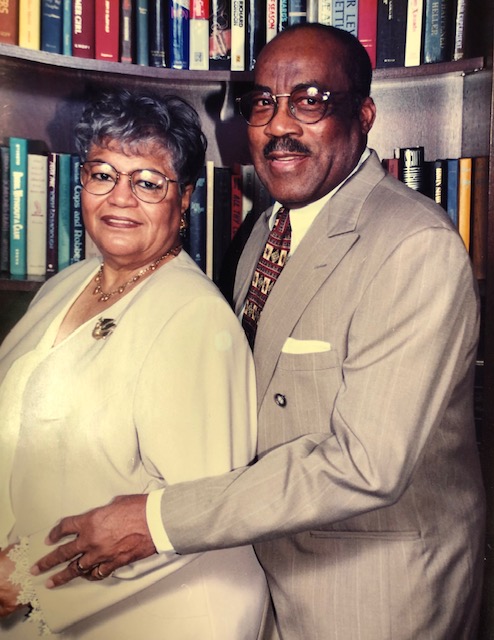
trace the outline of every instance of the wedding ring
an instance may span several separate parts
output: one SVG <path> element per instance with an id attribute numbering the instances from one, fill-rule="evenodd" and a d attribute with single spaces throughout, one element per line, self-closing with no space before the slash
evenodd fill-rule
<path id="1" fill-rule="evenodd" d="M 80 574 L 86 574 L 90 572 L 92 570 L 90 569 L 84 569 L 81 565 L 78 558 L 76 562 L 76 565 L 77 569 Z"/>
<path id="2" fill-rule="evenodd" d="M 106 576 L 101 572 L 100 567 L 98 564 L 94 569 L 96 576 L 95 577 L 99 580 L 103 580 Z"/>

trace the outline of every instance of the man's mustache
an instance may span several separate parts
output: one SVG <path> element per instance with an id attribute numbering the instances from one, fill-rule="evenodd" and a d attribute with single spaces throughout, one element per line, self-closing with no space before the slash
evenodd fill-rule
<path id="1" fill-rule="evenodd" d="M 265 146 L 263 152 L 264 156 L 268 157 L 271 153 L 276 152 L 301 153 L 302 154 L 311 155 L 310 149 L 294 138 L 288 137 L 281 138 L 271 138 Z"/>

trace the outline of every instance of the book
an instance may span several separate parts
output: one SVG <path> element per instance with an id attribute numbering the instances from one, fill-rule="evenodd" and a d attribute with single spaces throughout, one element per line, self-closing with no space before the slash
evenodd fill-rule
<path id="1" fill-rule="evenodd" d="M 148 0 L 136 0 L 136 64 L 143 66 L 150 66 L 149 51 L 148 6 Z"/>
<path id="2" fill-rule="evenodd" d="M 224 265 L 224 260 L 231 241 L 231 171 L 230 167 L 214 166 L 214 209 L 213 232 L 213 279 L 219 286 L 225 274 Z"/>
<path id="3" fill-rule="evenodd" d="M 62 15 L 62 54 L 65 55 L 71 56 L 73 51 L 72 44 L 73 21 L 72 6 L 72 0 L 62 0 L 62 8 L 63 6 Z"/>
<path id="4" fill-rule="evenodd" d="M 447 160 L 443 159 L 437 159 L 426 164 L 429 169 L 429 173 L 427 193 L 430 197 L 446 211 L 447 211 Z"/>
<path id="5" fill-rule="evenodd" d="M 288 17 L 287 21 L 289 26 L 307 21 L 307 0 L 288 0 Z"/>
<path id="6" fill-rule="evenodd" d="M 58 192 L 57 185 L 59 169 L 59 155 L 55 152 L 50 152 L 48 156 L 48 187 L 47 210 L 46 270 L 46 277 L 48 278 L 55 274 L 58 270 Z"/>
<path id="7" fill-rule="evenodd" d="M 59 153 L 59 163 L 57 179 L 58 205 L 57 209 L 58 221 L 58 270 L 60 271 L 70 265 L 70 257 L 71 209 L 72 204 L 71 185 L 71 157 L 69 153 Z"/>
<path id="8" fill-rule="evenodd" d="M 214 215 L 214 187 L 215 169 L 213 160 L 207 160 L 206 163 L 206 275 L 211 279 L 213 279 L 213 237 Z"/>
<path id="9" fill-rule="evenodd" d="M 242 223 L 242 182 L 238 164 L 236 164 L 232 167 L 231 178 L 231 239 L 233 239 L 238 231 Z"/>
<path id="10" fill-rule="evenodd" d="M 318 0 L 306 0 L 306 21 L 309 22 L 314 23 L 318 22 Z"/>
<path id="11" fill-rule="evenodd" d="M 131 64 L 135 62 L 135 45 L 136 41 L 135 26 L 135 0 L 121 0 L 120 19 L 120 27 L 119 31 L 120 35 L 120 62 Z"/>
<path id="12" fill-rule="evenodd" d="M 0 230 L 0 270 L 6 272 L 10 270 L 10 253 L 9 249 L 10 241 L 10 149 L 8 144 L 2 144 L 0 147 L 0 184 L 1 196 L 0 203 L 1 207 Z"/>
<path id="13" fill-rule="evenodd" d="M 229 0 L 210 0 L 209 35 L 209 69 L 212 70 L 231 69 L 231 6 Z"/>
<path id="14" fill-rule="evenodd" d="M 485 279 L 487 274 L 487 244 L 488 210 L 489 172 L 489 158 L 486 156 L 473 157 L 472 204 L 471 217 L 472 221 L 471 228 L 471 253 L 473 270 L 475 277 L 479 280 Z"/>
<path id="15" fill-rule="evenodd" d="M 408 0 L 407 17 L 405 44 L 405 67 L 420 66 L 422 53 L 423 13 L 424 8 L 423 4 L 423 0 Z"/>
<path id="16" fill-rule="evenodd" d="M 19 5 L 19 0 L 2 0 L 0 7 L 1 7 L 0 14 L 0 43 L 18 45 Z"/>
<path id="17" fill-rule="evenodd" d="M 81 195 L 82 187 L 80 181 L 80 157 L 76 154 L 71 154 L 70 161 L 71 165 L 70 176 L 70 195 L 71 199 L 70 218 L 70 264 L 83 260 L 85 256 L 85 231 L 83 222 L 81 202 Z"/>
<path id="18" fill-rule="evenodd" d="M 266 18 L 265 14 L 266 8 L 265 3 L 257 0 L 247 0 L 247 10 L 248 16 L 246 40 L 246 64 L 247 70 L 253 71 L 258 56 L 261 50 L 266 43 Z"/>
<path id="19" fill-rule="evenodd" d="M 189 254 L 196 264 L 206 273 L 206 226 L 207 186 L 206 167 L 203 167 L 196 182 L 195 189 L 191 197 L 189 216 L 188 250 Z"/>
<path id="20" fill-rule="evenodd" d="M 41 40 L 41 5 L 40 0 L 19 0 L 19 21 L 18 34 L 19 46 L 34 50 L 40 50 Z"/>
<path id="21" fill-rule="evenodd" d="M 318 0 L 318 22 L 324 25 L 331 26 L 332 24 L 332 0 Z"/>
<path id="22" fill-rule="evenodd" d="M 120 0 L 95 0 L 95 34 L 94 59 L 101 60 L 118 62 L 120 57 Z"/>
<path id="23" fill-rule="evenodd" d="M 270 206 L 274 203 L 273 200 L 264 184 L 261 181 L 257 173 L 254 170 L 254 184 L 253 207 L 253 211 L 256 218 L 264 211 Z"/>
<path id="24" fill-rule="evenodd" d="M 358 6 L 359 0 L 333 0 L 332 9 L 332 26 L 342 29 L 351 33 L 357 37 L 358 31 Z"/>
<path id="25" fill-rule="evenodd" d="M 412 189 L 424 193 L 426 185 L 425 180 L 424 147 L 405 147 L 399 149 L 399 179 Z"/>
<path id="26" fill-rule="evenodd" d="M 171 68 L 185 70 L 189 68 L 189 26 L 190 17 L 189 0 L 171 0 L 170 4 L 169 27 L 170 61 L 169 65 Z"/>
<path id="27" fill-rule="evenodd" d="M 28 173 L 27 194 L 27 221 L 26 225 L 27 249 L 27 276 L 44 276 L 46 272 L 46 245 L 47 211 L 48 161 L 47 155 L 32 153 L 28 150 L 27 169 Z"/>
<path id="28" fill-rule="evenodd" d="M 366 49 L 371 61 L 372 68 L 376 68 L 377 38 L 377 0 L 359 0 L 358 9 L 358 18 L 357 20 L 358 28 L 357 36 L 359 40 Z"/>
<path id="29" fill-rule="evenodd" d="M 189 54 L 189 68 L 192 70 L 209 70 L 209 0 L 191 0 L 189 29 L 190 33 L 189 40 L 190 51 Z M 244 0 L 233 0 L 233 15 L 235 18 L 237 8 L 242 4 Z M 233 45 L 233 24 L 232 26 L 232 47 Z M 236 18 L 240 21 L 240 13 Z M 232 66 L 233 64 L 233 54 L 232 56 Z M 238 71 L 244 69 L 234 69 Z M 243 21 L 243 15 L 241 17 Z"/>
<path id="30" fill-rule="evenodd" d="M 72 52 L 73 56 L 82 58 L 91 59 L 95 58 L 95 0 L 73 0 L 72 29 Z"/>
<path id="31" fill-rule="evenodd" d="M 149 0 L 148 7 L 148 29 L 149 51 L 149 65 L 153 67 L 166 67 L 167 63 L 166 48 L 166 33 L 165 29 L 166 19 L 168 15 L 166 0 Z"/>
<path id="32" fill-rule="evenodd" d="M 270 42 L 278 33 L 278 0 L 266 0 L 266 42 Z"/>
<path id="33" fill-rule="evenodd" d="M 471 213 L 472 177 L 472 157 L 462 157 L 458 159 L 459 166 L 458 185 L 458 229 L 467 250 L 470 251 L 470 235 Z"/>
<path id="34" fill-rule="evenodd" d="M 10 240 L 9 249 L 10 257 L 9 270 L 12 276 L 24 278 L 27 274 L 27 224 L 27 169 L 28 143 L 27 139 L 20 137 L 9 137 L 10 158 L 9 169 L 10 193 Z"/>
<path id="35" fill-rule="evenodd" d="M 386 158 L 382 159 L 382 164 L 386 171 L 391 175 L 397 179 L 400 179 L 399 170 L 399 158 L 395 157 L 391 158 Z"/>
<path id="36" fill-rule="evenodd" d="M 425 19 L 423 49 L 423 63 L 435 63 L 447 61 L 451 56 L 451 42 L 453 22 L 452 11 L 452 4 L 451 0 L 425 0 Z"/>
<path id="37" fill-rule="evenodd" d="M 454 22 L 453 49 L 453 54 L 452 56 L 453 60 L 459 60 L 464 58 L 466 54 L 466 30 L 467 14 L 469 6 L 469 0 L 456 0 L 456 9 Z"/>
<path id="38" fill-rule="evenodd" d="M 407 18 L 407 0 L 393 0 L 393 3 L 386 0 L 378 0 L 377 23 L 377 35 L 376 68 L 399 67 L 404 66 L 405 58 L 406 26 Z"/>
<path id="39" fill-rule="evenodd" d="M 241 178 L 242 200 L 242 221 L 245 221 L 252 213 L 254 209 L 255 174 L 255 170 L 253 164 L 248 163 L 239 165 L 239 171 Z"/>
<path id="40" fill-rule="evenodd" d="M 457 158 L 447 159 L 447 187 L 446 210 L 448 215 L 455 226 L 458 227 L 458 186 L 459 164 Z"/>
<path id="41" fill-rule="evenodd" d="M 288 24 L 288 0 L 278 0 L 278 32 L 280 32 L 287 28 Z M 328 2 L 332 2 L 332 0 L 325 0 Z"/>
<path id="42" fill-rule="evenodd" d="M 62 53 L 63 45 L 63 5 L 62 0 L 41 0 L 41 50 L 53 53 Z"/>

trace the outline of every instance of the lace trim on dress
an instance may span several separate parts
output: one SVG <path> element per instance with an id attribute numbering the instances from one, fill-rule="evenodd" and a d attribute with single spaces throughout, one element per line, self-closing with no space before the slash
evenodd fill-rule
<path id="1" fill-rule="evenodd" d="M 31 623 L 37 626 L 38 635 L 42 637 L 55 637 L 51 632 L 44 619 L 31 576 L 29 569 L 28 549 L 29 545 L 29 538 L 22 538 L 19 543 L 14 545 L 7 555 L 10 560 L 15 563 L 15 568 L 9 579 L 12 584 L 19 587 L 20 591 L 17 600 L 17 604 L 22 605 L 28 605 L 31 609 L 27 616 L 27 620 Z"/>

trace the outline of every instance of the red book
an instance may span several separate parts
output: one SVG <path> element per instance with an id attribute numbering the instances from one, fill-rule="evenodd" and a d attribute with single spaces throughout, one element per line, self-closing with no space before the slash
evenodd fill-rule
<path id="1" fill-rule="evenodd" d="M 232 170 L 231 183 L 231 238 L 233 239 L 240 226 L 242 223 L 242 198 L 241 177 L 235 165 Z"/>
<path id="2" fill-rule="evenodd" d="M 382 165 L 391 175 L 397 179 L 399 179 L 399 159 L 395 157 L 393 158 L 386 158 L 382 160 Z"/>
<path id="3" fill-rule="evenodd" d="M 377 34 L 377 0 L 359 0 L 358 7 L 358 38 L 361 43 L 366 49 L 369 55 L 373 69 L 376 68 L 376 56 Z"/>
<path id="4" fill-rule="evenodd" d="M 74 0 L 73 7 L 73 56 L 77 57 L 94 59 L 95 55 L 95 0 Z"/>
<path id="5" fill-rule="evenodd" d="M 0 43 L 11 44 L 18 45 L 18 17 L 19 5 L 18 0 L 0 0 Z"/>
<path id="6" fill-rule="evenodd" d="M 120 34 L 120 0 L 95 0 L 95 59 L 118 62 L 119 58 Z"/>
<path id="7" fill-rule="evenodd" d="M 134 14 L 135 10 L 135 5 L 134 0 L 122 0 L 121 3 L 120 28 L 120 61 L 127 63 L 134 63 L 135 61 L 134 45 L 135 41 L 135 18 Z"/>

